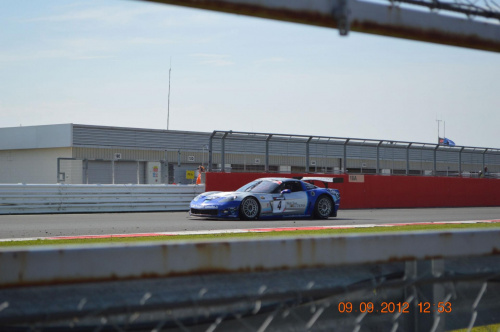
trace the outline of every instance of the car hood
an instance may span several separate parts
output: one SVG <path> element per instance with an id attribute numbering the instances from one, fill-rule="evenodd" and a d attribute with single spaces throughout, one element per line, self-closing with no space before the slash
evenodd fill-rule
<path id="1" fill-rule="evenodd" d="M 234 197 L 241 199 L 249 195 L 249 193 L 237 192 L 207 192 L 199 195 L 195 200 L 211 201 L 215 201 L 221 199 L 221 198 Z"/>

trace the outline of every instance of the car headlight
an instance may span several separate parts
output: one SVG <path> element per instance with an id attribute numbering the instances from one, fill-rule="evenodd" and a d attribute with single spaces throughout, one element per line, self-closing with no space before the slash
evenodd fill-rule
<path id="1" fill-rule="evenodd" d="M 220 201 L 220 203 L 223 203 L 233 201 L 238 197 L 236 196 L 225 196 L 227 197 L 223 197 Z"/>

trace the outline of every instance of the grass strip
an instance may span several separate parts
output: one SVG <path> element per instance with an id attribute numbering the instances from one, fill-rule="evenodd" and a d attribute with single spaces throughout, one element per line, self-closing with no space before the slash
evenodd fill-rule
<path id="1" fill-rule="evenodd" d="M 133 243 L 159 241 L 185 241 L 214 240 L 251 239 L 259 239 L 277 237 L 300 237 L 323 236 L 332 236 L 350 234 L 374 234 L 396 232 L 431 231 L 466 229 L 500 228 L 500 223 L 477 223 L 473 224 L 458 224 L 418 225 L 392 226 L 388 227 L 384 226 L 380 226 L 365 228 L 330 229 L 316 230 L 305 230 L 276 231 L 266 232 L 238 233 L 206 234 L 188 235 L 173 235 L 143 237 L 115 237 L 91 239 L 46 239 L 22 241 L 6 241 L 0 242 L 0 247 L 38 246 L 47 245 L 72 245 L 126 243 Z"/>
<path id="2" fill-rule="evenodd" d="M 476 327 L 474 327 L 469 331 L 474 332 L 496 332 L 500 331 L 500 324 L 493 324 L 495 325 L 482 326 Z M 454 332 L 467 332 L 470 330 L 466 329 L 461 329 L 457 330 L 452 331 Z"/>

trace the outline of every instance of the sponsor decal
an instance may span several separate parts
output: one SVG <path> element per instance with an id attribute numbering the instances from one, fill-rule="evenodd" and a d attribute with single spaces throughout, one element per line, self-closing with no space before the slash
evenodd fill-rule
<path id="1" fill-rule="evenodd" d="M 362 183 L 366 182 L 364 180 L 364 175 L 349 175 L 349 182 Z"/>
<path id="2" fill-rule="evenodd" d="M 217 209 L 218 207 L 214 205 L 202 205 L 198 207 L 201 209 Z"/>
<path id="3" fill-rule="evenodd" d="M 306 204 L 302 204 L 295 202 L 291 202 L 286 205 L 292 208 L 305 208 L 306 206 Z"/>

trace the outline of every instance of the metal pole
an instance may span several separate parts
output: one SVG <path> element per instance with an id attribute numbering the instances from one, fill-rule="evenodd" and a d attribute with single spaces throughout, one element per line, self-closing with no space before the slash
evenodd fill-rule
<path id="1" fill-rule="evenodd" d="M 273 135 L 268 135 L 268 137 L 266 139 L 266 144 L 265 161 L 265 172 L 268 173 L 269 171 L 269 142 Z"/>
<path id="2" fill-rule="evenodd" d="M 167 130 L 169 130 L 169 116 L 170 96 L 170 91 L 171 75 L 171 59 L 170 62 L 169 75 L 169 79 L 168 96 L 168 103 L 167 120 Z"/>
<path id="3" fill-rule="evenodd" d="M 436 120 L 438 124 L 438 142 L 439 144 L 440 136 L 440 122 L 443 120 L 440 120 L 436 119 Z"/>
<path id="4" fill-rule="evenodd" d="M 140 184 L 140 163 L 138 160 L 136 163 L 137 168 L 136 166 L 136 174 L 137 180 L 137 184 Z"/>
<path id="5" fill-rule="evenodd" d="M 112 171 L 112 184 L 115 184 L 115 169 L 114 160 L 111 161 Z"/>
<path id="6" fill-rule="evenodd" d="M 213 156 L 213 138 L 216 133 L 216 131 L 215 131 L 210 135 L 209 139 L 208 154 L 208 171 L 211 172 L 212 172 Z"/>
<path id="7" fill-rule="evenodd" d="M 310 153 L 309 148 L 310 150 L 309 144 L 312 139 L 310 136 L 306 143 L 306 163 L 305 172 L 308 173 L 309 173 L 310 170 L 309 167 L 310 160 L 309 151 Z"/>
<path id="8" fill-rule="evenodd" d="M 57 172 L 56 179 L 57 183 L 61 182 L 60 179 L 60 162 L 61 158 L 57 158 Z"/>
<path id="9" fill-rule="evenodd" d="M 462 174 L 462 152 L 464 149 L 464 147 L 462 147 L 459 152 L 459 175 L 461 178 Z"/>
<path id="10" fill-rule="evenodd" d="M 228 132 L 227 132 L 222 136 L 221 151 L 221 171 L 224 172 L 225 172 L 225 139 L 228 134 Z"/>
<path id="11" fill-rule="evenodd" d="M 434 147 L 433 158 L 433 173 L 435 177 L 437 174 L 437 150 L 439 147 L 439 145 L 436 145 L 435 149 Z"/>
<path id="12" fill-rule="evenodd" d="M 482 155 L 482 167 L 481 171 L 484 172 L 484 168 L 486 167 L 485 164 L 485 155 L 488 150 L 488 148 L 486 149 L 485 150 Z"/>
<path id="13" fill-rule="evenodd" d="M 345 143 L 344 144 L 344 151 L 343 158 L 344 156 L 343 164 L 344 162 L 343 168 L 343 172 L 346 173 L 347 173 L 347 145 L 350 139 L 346 139 Z"/>
<path id="14" fill-rule="evenodd" d="M 381 144 L 385 141 L 380 141 L 377 146 L 377 154 L 376 159 L 377 157 L 376 164 L 376 174 L 380 174 L 380 148 Z"/>
<path id="15" fill-rule="evenodd" d="M 412 144 L 413 143 L 409 143 L 409 144 L 406 149 L 406 175 L 409 175 L 410 168 L 409 153 L 410 148 Z"/>

